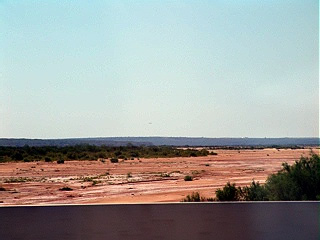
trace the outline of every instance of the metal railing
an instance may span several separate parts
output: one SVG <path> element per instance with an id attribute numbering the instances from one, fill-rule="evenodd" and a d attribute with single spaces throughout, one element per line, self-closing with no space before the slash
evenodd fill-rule
<path id="1" fill-rule="evenodd" d="M 16 206 L 0 207 L 0 240 L 13 239 L 53 239 L 57 240 L 86 239 L 128 239 L 132 240 L 137 239 L 172 239 L 176 240 L 185 239 L 230 239 L 245 240 L 256 239 L 261 240 L 268 239 L 313 240 L 320 239 L 320 202 L 239 202 L 235 203 L 179 203 L 157 204 L 120 204 L 98 205 L 57 205 L 35 206 Z"/>

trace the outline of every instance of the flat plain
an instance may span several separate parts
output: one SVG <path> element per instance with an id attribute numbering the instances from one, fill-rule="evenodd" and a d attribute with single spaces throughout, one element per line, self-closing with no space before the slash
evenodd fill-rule
<path id="1" fill-rule="evenodd" d="M 263 184 L 269 175 L 278 171 L 282 168 L 282 163 L 292 164 L 302 156 L 309 156 L 313 152 L 319 155 L 319 148 L 286 149 L 264 148 L 266 149 L 240 150 L 228 150 L 218 149 L 213 151 L 218 154 L 201 157 L 155 158 L 143 158 L 131 160 L 121 160 L 117 163 L 111 163 L 109 159 L 101 159 L 93 161 L 66 161 L 63 165 L 55 162 L 18 162 L 0 163 L 0 205 L 66 204 L 101 203 L 132 203 L 167 202 L 179 202 L 187 195 L 196 191 L 205 197 L 214 197 L 217 188 L 221 188 L 228 182 L 235 183 L 239 186 L 249 185 L 253 179 Z M 193 181 L 185 181 L 184 176 L 192 176 Z"/>

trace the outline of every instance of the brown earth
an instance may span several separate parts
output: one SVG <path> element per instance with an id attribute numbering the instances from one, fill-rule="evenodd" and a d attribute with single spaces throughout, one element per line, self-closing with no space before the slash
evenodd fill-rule
<path id="1" fill-rule="evenodd" d="M 160 202 L 179 202 L 187 195 L 197 190 L 203 197 L 215 197 L 215 189 L 223 187 L 229 181 L 239 186 L 248 185 L 253 179 L 263 184 L 269 175 L 281 169 L 281 163 L 286 162 L 291 164 L 302 156 L 310 156 L 310 149 L 264 149 L 262 150 L 214 150 L 219 155 L 212 155 L 204 157 L 182 158 L 139 159 L 122 161 L 118 163 L 111 163 L 108 159 L 96 161 L 68 161 L 63 164 L 41 162 L 21 163 L 0 163 L 0 205 L 45 204 L 117 203 Z M 193 181 L 183 181 L 186 175 L 193 176 Z M 69 191 L 61 190 L 64 186 L 73 189 Z M 319 149 L 312 149 L 315 153 L 319 154 Z"/>

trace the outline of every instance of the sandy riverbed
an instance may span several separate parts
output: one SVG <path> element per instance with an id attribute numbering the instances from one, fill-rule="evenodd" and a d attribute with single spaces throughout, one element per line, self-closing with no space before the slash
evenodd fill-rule
<path id="1" fill-rule="evenodd" d="M 41 162 L 23 163 L 0 163 L 0 186 L 6 191 L 0 191 L 0 205 L 29 204 L 53 204 L 61 203 L 65 204 L 88 203 L 126 203 L 149 202 L 177 202 L 194 191 L 198 191 L 204 197 L 214 197 L 215 190 L 222 187 L 229 181 L 241 186 L 250 184 L 252 179 L 264 183 L 268 175 L 281 169 L 281 163 L 286 162 L 291 164 L 302 156 L 310 156 L 310 149 L 265 149 L 261 150 L 214 150 L 219 154 L 204 157 L 184 158 L 176 158 L 140 159 L 121 161 L 117 163 L 111 163 L 108 159 L 104 161 L 68 161 L 63 164 Z M 193 181 L 183 181 L 186 175 L 193 176 Z M 70 187 L 72 191 L 60 191 L 64 187 Z M 315 153 L 319 154 L 319 149 L 312 149 Z"/>

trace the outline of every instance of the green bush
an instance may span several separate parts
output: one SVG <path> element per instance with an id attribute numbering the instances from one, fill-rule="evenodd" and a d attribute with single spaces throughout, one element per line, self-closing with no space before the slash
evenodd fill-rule
<path id="1" fill-rule="evenodd" d="M 72 191 L 73 189 L 69 187 L 63 187 L 58 190 L 62 191 Z"/>
<path id="2" fill-rule="evenodd" d="M 45 157 L 45 162 L 51 162 L 53 160 L 49 157 Z"/>
<path id="3" fill-rule="evenodd" d="M 240 199 L 240 192 L 238 188 L 236 188 L 235 184 L 230 184 L 230 182 L 228 182 L 224 187 L 221 191 L 221 189 L 217 189 L 216 192 L 216 200 L 219 201 L 239 201 Z"/>
<path id="4" fill-rule="evenodd" d="M 257 182 L 253 181 L 250 186 L 236 188 L 235 184 L 230 184 L 229 181 L 223 189 L 217 189 L 215 201 L 268 201 L 266 200 L 275 201 L 290 201 L 313 200 L 320 200 L 320 159 L 319 155 L 313 154 L 310 158 L 302 157 L 291 166 L 286 163 L 283 164 L 283 168 L 278 173 L 270 175 L 267 180 L 265 185 L 261 185 Z"/>
<path id="5" fill-rule="evenodd" d="M 265 187 L 266 186 L 264 186 L 253 180 L 250 186 L 246 186 L 242 188 L 238 188 L 238 189 L 240 192 L 240 199 L 246 201 L 267 201 L 268 199 L 268 193 Z"/>
<path id="6" fill-rule="evenodd" d="M 95 180 L 92 181 L 92 186 L 94 186 L 100 183 L 101 183 L 101 181 Z"/>
<path id="7" fill-rule="evenodd" d="M 285 201 L 300 200 L 319 200 L 320 196 L 320 159 L 319 155 L 313 154 L 310 158 L 302 157 L 291 166 L 285 163 L 284 163 L 281 171 L 268 177 L 266 184 L 266 188 L 268 193 L 268 198 L 271 200 L 280 201 L 287 200 Z"/>
<path id="8" fill-rule="evenodd" d="M 110 161 L 112 163 L 118 163 L 119 162 L 118 158 L 111 158 Z"/>
<path id="9" fill-rule="evenodd" d="M 57 164 L 64 164 L 64 160 L 62 159 L 58 160 L 57 159 Z"/>
<path id="10" fill-rule="evenodd" d="M 31 179 L 25 177 L 21 177 L 15 178 L 16 177 L 12 177 L 8 179 L 4 179 L 6 180 L 3 182 L 8 183 L 15 183 L 24 182 L 31 181 Z"/>
<path id="11" fill-rule="evenodd" d="M 184 202 L 196 202 L 205 201 L 205 198 L 200 197 L 200 194 L 198 192 L 194 192 L 190 195 L 188 195 L 181 201 Z"/>
<path id="12" fill-rule="evenodd" d="M 184 181 L 192 181 L 193 180 L 192 176 L 191 176 L 188 175 L 184 177 Z"/>

